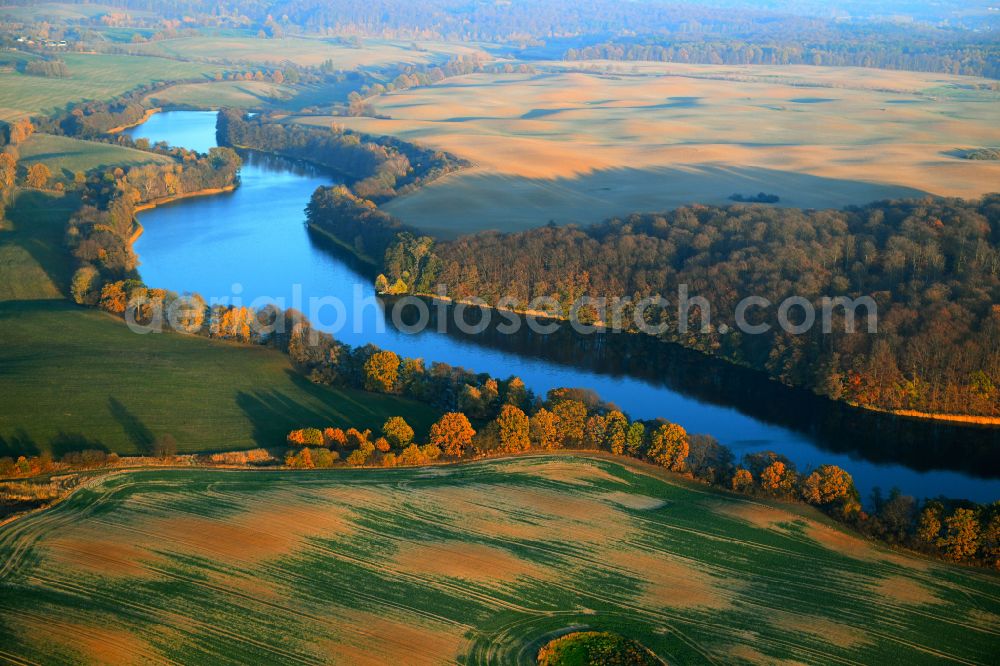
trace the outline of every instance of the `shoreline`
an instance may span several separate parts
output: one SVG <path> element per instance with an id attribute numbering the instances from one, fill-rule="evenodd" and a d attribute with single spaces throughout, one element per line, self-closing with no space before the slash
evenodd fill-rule
<path id="1" fill-rule="evenodd" d="M 234 191 L 238 186 L 234 184 L 220 188 L 208 188 L 187 193 L 179 194 L 152 200 L 138 205 L 134 209 L 134 213 L 137 213 L 153 209 L 159 206 L 186 199 L 204 196 L 209 196 Z"/>
<path id="2" fill-rule="evenodd" d="M 133 123 L 119 126 L 112 128 L 106 131 L 106 134 L 117 134 L 129 129 L 136 127 L 143 124 L 147 121 L 154 115 L 162 111 L 162 107 L 156 107 L 151 109 L 147 109 L 141 119 Z"/>
<path id="3" fill-rule="evenodd" d="M 989 428 L 1000 428 L 1000 417 L 975 415 L 930 413 L 907 409 L 888 409 L 875 406 L 867 406 L 847 401 L 835 400 L 821 394 L 817 394 L 802 386 L 788 386 L 788 388 L 813 394 L 837 404 L 869 412 L 883 414 L 916 421 L 932 422 L 934 421 L 951 424 Z M 570 322 L 569 317 L 562 315 L 555 315 L 541 311 L 499 308 L 492 305 L 472 302 L 468 299 L 457 299 L 437 294 L 416 293 L 412 294 L 398 294 L 378 293 L 378 298 L 401 298 L 407 296 L 412 296 L 450 305 L 463 305 L 489 309 L 495 312 L 502 312 L 514 314 L 520 317 L 535 317 L 562 323 Z M 671 341 L 659 340 L 662 344 L 674 344 L 683 349 L 701 354 L 707 358 L 760 374 L 764 379 L 786 386 L 757 369 L 706 353 Z M 595 332 L 606 332 L 603 322 L 595 322 L 587 325 L 599 330 Z M 625 331 L 633 335 L 646 335 L 652 339 L 656 338 L 647 334 Z M 345 245 L 339 239 L 335 239 L 341 245 Z M 323 233 L 332 237 L 327 231 Z"/>

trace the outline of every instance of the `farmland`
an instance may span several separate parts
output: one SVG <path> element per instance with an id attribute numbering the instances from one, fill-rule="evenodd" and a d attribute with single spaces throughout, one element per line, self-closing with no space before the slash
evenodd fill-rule
<path id="1" fill-rule="evenodd" d="M 839 68 L 682 66 L 646 63 L 638 67 L 615 65 L 613 73 L 552 68 L 541 75 L 468 75 L 432 86 L 387 94 L 371 100 L 377 111 L 392 119 L 352 118 L 342 121 L 351 128 L 375 134 L 391 134 L 453 152 L 477 164 L 387 204 L 386 210 L 411 224 L 443 237 L 484 229 L 518 230 L 549 222 L 590 224 L 608 216 L 667 209 L 690 203 L 727 203 L 731 194 L 775 193 L 785 206 L 834 207 L 923 194 L 974 197 L 991 190 L 1000 179 L 1000 163 L 974 164 L 955 155 L 956 149 L 1000 144 L 997 109 L 1000 95 L 987 81 L 966 77 Z M 302 117 L 301 122 L 327 124 L 328 118 Z M 583 63 L 581 67 L 608 68 L 608 63 Z"/>
<path id="2" fill-rule="evenodd" d="M 71 181 L 75 172 L 118 167 L 127 167 L 154 163 L 165 164 L 173 161 L 170 157 L 99 142 L 79 140 L 68 137 L 42 134 L 35 134 L 19 147 L 20 162 L 26 168 L 35 163 L 43 163 L 51 170 L 55 178 Z"/>
<path id="3" fill-rule="evenodd" d="M 815 512 L 726 495 L 604 458 L 550 455 L 426 469 L 336 471 L 321 473 L 167 470 L 123 472 L 97 480 L 54 509 L 18 521 L 0 530 L 0 655 L 28 655 L 43 662 L 145 660 L 208 663 L 531 663 L 539 646 L 562 631 L 584 628 L 613 631 L 638 641 L 671 662 L 929 663 L 949 659 L 963 663 L 989 663 L 1000 631 L 1000 590 L 994 577 L 888 552 L 839 531 Z"/>
<path id="4" fill-rule="evenodd" d="M 398 42 L 376 39 L 363 39 L 356 45 L 337 39 L 300 38 L 296 37 L 264 40 L 252 37 L 206 36 L 165 40 L 134 47 L 137 53 L 192 60 L 223 60 L 230 62 L 293 64 L 307 66 L 317 66 L 330 60 L 336 69 L 375 68 L 405 63 L 418 64 L 444 61 L 451 57 L 483 53 L 476 46 L 441 42 L 415 42 L 419 50 L 413 49 L 413 42 Z"/>
<path id="5" fill-rule="evenodd" d="M 154 82 L 206 78 L 224 70 L 220 66 L 179 61 L 162 58 L 141 58 L 113 55 L 65 54 L 60 57 L 65 61 L 70 74 L 69 78 L 52 78 L 27 75 L 18 71 L 0 71 L 0 120 L 10 120 L 37 113 L 50 113 L 62 109 L 67 103 L 91 100 L 108 100 L 139 86 Z"/>

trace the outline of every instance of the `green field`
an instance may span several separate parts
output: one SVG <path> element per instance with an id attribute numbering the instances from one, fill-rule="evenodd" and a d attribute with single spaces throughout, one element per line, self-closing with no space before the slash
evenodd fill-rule
<path id="1" fill-rule="evenodd" d="M 283 445 L 286 432 L 297 427 L 352 426 L 377 429 L 389 416 L 402 415 L 422 434 L 436 415 L 426 406 L 396 398 L 314 385 L 293 370 L 286 355 L 272 350 L 174 334 L 140 335 L 131 332 L 119 319 L 61 301 L 0 303 L 0 325 L 3 331 L 0 360 L 4 398 L 0 403 L 0 447 L 11 453 L 45 449 L 57 453 L 88 448 L 105 448 L 121 453 L 148 453 L 155 438 L 168 433 L 175 437 L 181 451 L 219 451 Z"/>
<path id="2" fill-rule="evenodd" d="M 0 221 L 0 301 L 48 299 L 62 299 L 68 292 L 71 273 L 71 260 L 64 248 L 63 241 L 69 218 L 81 203 L 75 194 L 58 195 L 32 191 L 22 191 L 16 194 L 13 206 L 6 210 L 6 221 Z"/>
<path id="3" fill-rule="evenodd" d="M 221 107 L 254 108 L 265 108 L 278 105 L 283 101 L 288 100 L 294 96 L 296 91 L 291 87 L 268 82 L 246 81 L 224 81 L 176 85 L 149 95 L 146 99 L 151 106 L 176 107 L 190 107 L 202 109 L 217 109 Z"/>
<path id="4" fill-rule="evenodd" d="M 203 78 L 207 78 L 224 69 L 220 66 L 160 58 L 105 55 L 66 54 L 61 57 L 66 63 L 70 73 L 70 78 L 51 78 L 27 75 L 16 71 L 0 72 L 0 120 L 9 120 L 37 113 L 50 113 L 63 108 L 67 103 L 91 100 L 108 100 L 139 86 L 153 82 Z"/>
<path id="5" fill-rule="evenodd" d="M 132 334 L 120 320 L 99 311 L 79 307 L 66 300 L 72 263 L 62 244 L 67 219 L 78 203 L 70 193 L 63 197 L 28 191 L 19 194 L 0 233 L 0 422 L 0 455 L 105 448 L 121 453 L 148 452 L 154 437 L 170 433 L 183 451 L 217 451 L 281 445 L 290 428 L 332 425 L 378 428 L 390 415 L 403 415 L 422 436 L 437 415 L 427 406 L 398 398 L 316 386 L 294 371 L 286 355 L 263 347 L 244 346 L 178 334 L 144 335 Z"/>
<path id="6" fill-rule="evenodd" d="M 0 7 L 0 17 L 21 21 L 39 21 L 44 20 L 75 21 L 85 19 L 89 19 L 109 13 L 121 12 L 121 10 L 112 6 L 95 3 L 91 4 L 44 2 L 32 3 L 26 6 L 10 6 Z M 135 17 L 149 17 L 153 15 L 148 12 L 129 10 L 129 15 Z"/>
<path id="7" fill-rule="evenodd" d="M 420 50 L 413 50 L 412 43 L 365 38 L 360 49 L 335 39 L 290 37 L 281 39 L 261 39 L 249 36 L 241 37 L 218 36 L 214 35 L 163 40 L 132 47 L 139 53 L 185 59 L 240 61 L 251 63 L 293 64 L 309 66 L 317 66 L 330 59 L 336 68 L 348 70 L 360 67 L 382 67 L 406 63 L 417 64 L 443 61 L 455 56 L 482 53 L 476 46 L 446 42 L 424 41 L 416 42 Z"/>
<path id="8" fill-rule="evenodd" d="M 26 168 L 37 162 L 44 163 L 52 172 L 55 178 L 71 181 L 75 172 L 120 166 L 127 167 L 154 163 L 165 164 L 173 162 L 171 157 L 110 144 L 74 139 L 70 137 L 42 134 L 34 134 L 25 142 L 19 146 L 20 164 Z"/>
<path id="9" fill-rule="evenodd" d="M 638 641 L 671 663 L 991 663 L 1000 633 L 1000 583 L 991 573 L 951 567 L 879 549 L 828 524 L 820 514 L 806 508 L 773 506 L 648 473 L 653 469 L 576 456 L 540 456 L 425 469 L 312 472 L 128 471 L 95 482 L 52 510 L 25 518 L 0 529 L 0 655 L 43 663 L 144 661 L 182 663 L 533 664 L 538 647 L 563 632 L 585 629 L 612 631 Z"/>

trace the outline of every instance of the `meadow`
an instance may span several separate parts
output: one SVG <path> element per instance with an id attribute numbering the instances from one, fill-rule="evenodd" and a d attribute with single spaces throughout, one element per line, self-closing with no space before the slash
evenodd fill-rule
<path id="1" fill-rule="evenodd" d="M 443 238 L 484 229 L 519 230 L 550 222 L 586 224 L 629 212 L 664 210 L 691 203 L 726 204 L 733 193 L 752 195 L 762 191 L 779 195 L 783 206 L 838 207 L 886 198 L 934 195 L 974 197 L 992 190 L 1000 180 L 1000 163 L 963 160 L 954 153 L 959 148 L 1000 145 L 1000 95 L 992 82 L 970 77 L 842 68 L 689 66 L 651 63 L 642 64 L 576 63 L 550 68 L 537 75 L 476 74 L 443 81 L 437 85 L 386 94 L 371 100 L 376 110 L 392 119 L 356 118 L 338 119 L 350 128 L 375 134 L 390 134 L 455 153 L 477 165 L 388 203 L 384 209 L 409 223 Z M 330 118 L 302 116 L 296 121 L 328 125 Z"/>
<path id="2" fill-rule="evenodd" d="M 155 82 L 207 78 L 213 77 L 215 73 L 225 71 L 223 67 L 209 64 L 186 62 L 163 58 L 86 54 L 64 54 L 59 57 L 64 60 L 70 73 L 69 78 L 53 78 L 27 75 L 18 71 L 0 71 L 0 120 L 6 121 L 41 113 L 50 113 L 63 109 L 67 103 L 93 100 L 109 100 L 139 86 Z"/>
<path id="3" fill-rule="evenodd" d="M 94 169 L 137 166 L 152 163 L 165 164 L 173 161 L 171 157 L 100 142 L 80 140 L 69 137 L 44 134 L 33 134 L 26 142 L 18 146 L 20 166 L 27 168 L 36 163 L 43 163 L 52 171 L 54 178 L 71 182 L 76 172 L 87 172 Z"/>
<path id="4" fill-rule="evenodd" d="M 0 529 L 0 656 L 43 663 L 148 661 L 185 663 L 532 664 L 540 645 L 569 630 L 613 631 L 640 642 L 670 663 L 990 663 L 1000 634 L 1000 585 L 988 572 L 956 568 L 881 549 L 835 528 L 817 512 L 718 493 L 636 464 L 579 455 L 545 455 L 424 469 L 261 472 L 193 470 L 128 471 L 97 478 L 52 510 L 23 518 Z"/>
<path id="5" fill-rule="evenodd" d="M 121 320 L 97 310 L 80 307 L 66 300 L 72 263 L 62 246 L 66 222 L 79 203 L 72 193 L 61 196 L 32 191 L 20 192 L 0 231 L 0 374 L 3 378 L 3 398 L 0 402 L 0 455 L 102 449 L 125 454 L 149 452 L 156 437 L 170 433 L 177 441 L 179 451 L 218 451 L 282 445 L 287 431 L 305 425 L 379 428 L 389 416 L 403 415 L 422 436 L 439 414 L 424 405 L 394 397 L 314 385 L 293 369 L 286 355 L 274 350 L 176 334 L 133 334 Z"/>

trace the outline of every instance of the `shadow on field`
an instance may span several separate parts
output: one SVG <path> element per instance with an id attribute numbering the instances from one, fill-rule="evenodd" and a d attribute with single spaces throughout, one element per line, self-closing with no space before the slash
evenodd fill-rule
<path id="1" fill-rule="evenodd" d="M 14 205 L 6 211 L 6 216 L 15 227 L 5 241 L 19 245 L 32 257 L 63 294 L 68 294 L 69 290 L 72 263 L 64 246 L 64 238 L 69 216 L 80 206 L 78 197 L 71 193 L 60 196 L 40 191 L 22 190 L 15 198 Z"/>
<path id="2" fill-rule="evenodd" d="M 98 440 L 91 439 L 80 433 L 67 433 L 62 431 L 50 441 L 49 450 L 53 457 L 57 459 L 70 452 L 93 451 L 101 451 L 105 453 L 110 453 L 110 449 Z"/>
<path id="3" fill-rule="evenodd" d="M 16 457 L 21 455 L 30 456 L 38 455 L 40 451 L 36 443 L 25 430 L 19 428 L 12 434 L 6 437 L 0 436 L 0 457 Z"/>
<path id="4" fill-rule="evenodd" d="M 144 454 L 152 454 L 155 438 L 152 432 L 137 416 L 127 409 L 123 403 L 113 397 L 109 397 L 109 410 L 112 416 L 118 421 L 128 438 L 135 446 L 137 451 Z"/>

